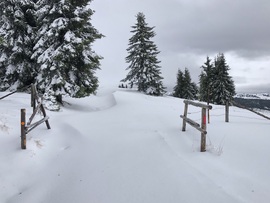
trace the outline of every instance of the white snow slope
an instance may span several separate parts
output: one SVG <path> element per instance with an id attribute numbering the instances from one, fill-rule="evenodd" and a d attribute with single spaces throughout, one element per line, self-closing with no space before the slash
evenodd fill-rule
<path id="1" fill-rule="evenodd" d="M 183 100 L 171 97 L 154 97 L 134 92 L 121 90 L 101 96 L 93 96 L 82 99 L 67 99 L 68 105 L 62 108 L 61 112 L 47 112 L 50 118 L 51 130 L 47 129 L 45 123 L 39 126 L 27 135 L 27 150 L 20 150 L 20 108 L 26 108 L 28 119 L 31 114 L 30 95 L 17 93 L 0 101 L 0 203 L 7 203 L 166 203 L 241 203 L 266 203 L 270 202 L 270 121 L 260 117 L 248 111 L 234 107 L 230 107 L 230 123 L 225 123 L 224 106 L 214 106 L 210 112 L 211 122 L 207 127 L 207 152 L 199 152 L 200 142 L 200 132 L 188 125 L 186 133 L 181 131 L 182 121 L 179 116 L 184 112 Z M 200 123 L 200 108 L 190 106 L 188 116 Z M 1 91 L 0 96 L 7 94 Z"/>

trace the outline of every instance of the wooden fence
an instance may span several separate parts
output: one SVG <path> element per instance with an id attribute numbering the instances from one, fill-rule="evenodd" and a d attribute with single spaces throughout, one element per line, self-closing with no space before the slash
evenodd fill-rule
<path id="1" fill-rule="evenodd" d="M 49 118 L 46 114 L 45 108 L 44 107 L 42 103 L 42 99 L 40 98 L 39 97 L 37 93 L 36 88 L 33 84 L 31 87 L 31 107 L 33 107 L 33 112 L 29 119 L 27 123 L 26 122 L 26 111 L 25 109 L 21 109 L 21 147 L 22 149 L 26 149 L 26 137 L 27 133 L 28 133 L 41 124 L 45 122 L 47 129 L 50 129 L 51 128 L 48 120 Z M 42 119 L 34 123 L 32 123 L 33 120 L 38 111 L 39 111 L 42 113 L 43 117 Z"/>
<path id="2" fill-rule="evenodd" d="M 206 135 L 207 133 L 206 128 L 207 130 L 206 121 L 206 109 L 212 109 L 212 106 L 199 103 L 187 100 L 182 101 L 185 103 L 184 114 L 184 115 L 179 116 L 183 119 L 182 130 L 182 131 L 186 131 L 186 123 L 190 124 L 191 126 L 195 128 L 201 132 L 201 152 L 205 152 L 206 150 Z M 202 109 L 201 114 L 201 125 L 198 123 L 192 120 L 187 117 L 188 111 L 188 105 L 192 105 L 198 107 L 199 107 Z"/>

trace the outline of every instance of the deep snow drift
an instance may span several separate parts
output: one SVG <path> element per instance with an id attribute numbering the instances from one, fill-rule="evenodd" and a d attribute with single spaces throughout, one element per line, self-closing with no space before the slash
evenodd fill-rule
<path id="1" fill-rule="evenodd" d="M 15 203 L 25 202 L 30 203 L 63 203 L 175 203 L 183 202 L 192 203 L 199 202 L 212 203 L 255 202 L 266 203 L 270 201 L 270 163 L 269 159 L 270 149 L 270 121 L 260 117 L 248 111 L 234 107 L 230 107 L 230 123 L 225 123 L 224 106 L 214 106 L 210 112 L 211 122 L 207 127 L 207 151 L 203 153 L 199 152 L 200 142 L 200 133 L 187 124 L 187 132 L 181 132 L 182 122 L 179 116 L 184 112 L 183 100 L 171 97 L 153 97 L 130 91 L 121 90 L 113 93 L 108 92 L 100 96 L 93 96 L 82 99 L 65 99 L 67 105 L 59 112 L 47 112 L 50 117 L 49 121 L 52 129 L 48 130 L 43 123 L 27 135 L 27 150 L 20 150 L 20 108 L 26 108 L 28 119 L 31 114 L 30 95 L 17 93 L 0 101 L 0 202 Z M 200 108 L 190 106 L 188 116 L 200 123 Z M 1 96 L 7 93 L 0 93 Z"/>

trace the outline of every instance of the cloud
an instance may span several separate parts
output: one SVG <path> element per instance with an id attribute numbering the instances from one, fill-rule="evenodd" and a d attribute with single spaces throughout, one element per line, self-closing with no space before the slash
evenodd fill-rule
<path id="1" fill-rule="evenodd" d="M 264 85 L 269 82 L 270 68 L 270 25 L 269 21 L 270 17 L 270 0 L 228 0 L 224 1 L 218 0 L 200 0 L 196 1 L 186 0 L 116 0 L 112 2 L 111 0 L 94 0 L 91 5 L 96 12 L 93 16 L 92 23 L 106 37 L 100 40 L 96 41 L 93 47 L 96 52 L 105 58 L 101 61 L 102 68 L 98 73 L 100 81 L 116 83 L 125 77 L 128 64 L 124 63 L 127 55 L 128 41 L 132 35 L 131 28 L 136 22 L 136 13 L 141 12 L 145 13 L 147 25 L 155 27 L 156 36 L 153 39 L 161 53 L 157 57 L 161 61 L 162 71 L 165 85 L 170 86 L 175 86 L 177 70 L 187 67 L 190 71 L 193 80 L 197 82 L 203 64 L 208 56 L 213 59 L 220 52 L 224 53 L 228 64 L 231 68 L 230 73 L 235 81 L 236 85 L 240 87 L 248 85 L 260 88 L 260 84 Z"/>
<path id="2" fill-rule="evenodd" d="M 270 28 L 269 24 L 270 12 L 270 1 L 265 1 L 261 0 L 257 1 L 247 0 L 238 1 L 230 0 L 223 1 L 211 0 L 203 0 L 199 1 L 185 1 L 182 5 L 180 0 L 179 3 L 174 9 L 170 11 L 170 15 L 176 16 L 173 18 L 169 17 L 168 22 L 161 24 L 159 28 L 157 26 L 160 36 L 160 40 L 164 43 L 167 49 L 172 49 L 172 51 L 185 52 L 195 52 L 199 54 L 209 54 L 213 53 L 233 51 L 241 57 L 247 57 L 245 58 L 264 56 L 270 54 Z"/>

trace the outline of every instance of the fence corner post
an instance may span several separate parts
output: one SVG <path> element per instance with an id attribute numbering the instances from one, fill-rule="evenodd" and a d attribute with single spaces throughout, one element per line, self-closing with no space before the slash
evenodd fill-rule
<path id="1" fill-rule="evenodd" d="M 26 111 L 25 109 L 21 109 L 21 149 L 26 149 L 26 132 L 25 123 Z"/>

